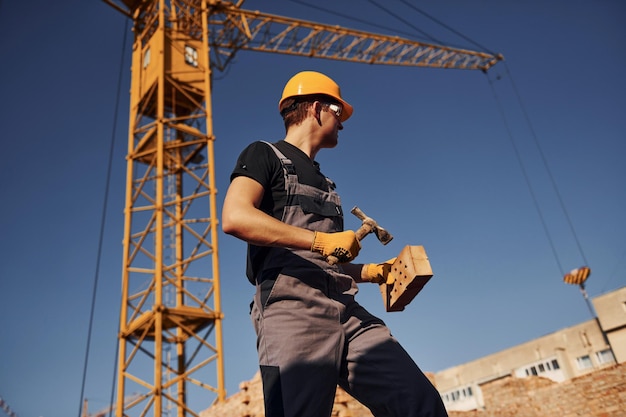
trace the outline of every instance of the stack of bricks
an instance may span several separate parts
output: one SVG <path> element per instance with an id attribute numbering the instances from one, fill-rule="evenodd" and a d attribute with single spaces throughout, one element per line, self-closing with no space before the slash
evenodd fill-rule
<path id="1" fill-rule="evenodd" d="M 626 416 L 626 364 L 619 364 L 559 383 L 540 377 L 516 378 L 511 376 L 481 385 L 485 405 L 484 409 L 464 412 L 449 412 L 450 417 L 620 417 Z"/>
<path id="2" fill-rule="evenodd" d="M 200 417 L 264 417 L 264 408 L 262 386 L 261 378 L 258 372 L 252 380 L 242 382 L 239 387 L 240 391 L 227 399 L 223 402 L 215 405 L 208 409 L 200 413 Z M 338 386 L 337 388 L 331 417 L 373 417 L 370 411 Z"/>
<path id="3" fill-rule="evenodd" d="M 228 398 L 223 402 L 219 403 L 200 413 L 200 417 L 264 417 L 264 408 L 262 386 L 259 372 L 257 373 L 252 380 L 243 382 L 239 384 L 240 391 Z"/>
<path id="4" fill-rule="evenodd" d="M 450 417 L 620 417 L 626 417 L 626 363 L 606 368 L 560 383 L 539 377 L 518 378 L 510 376 L 481 385 L 485 405 L 483 409 L 463 412 L 457 411 L 448 412 Z M 241 391 L 228 398 L 225 402 L 215 405 L 201 413 L 199 417 L 264 417 L 262 386 L 258 372 L 253 379 L 240 385 Z M 338 387 L 331 417 L 373 417 L 368 409 L 359 403 L 343 390 Z"/>

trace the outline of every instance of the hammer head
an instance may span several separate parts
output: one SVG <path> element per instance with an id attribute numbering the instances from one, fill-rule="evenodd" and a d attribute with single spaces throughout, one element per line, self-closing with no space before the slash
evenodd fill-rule
<path id="1" fill-rule="evenodd" d="M 357 231 L 357 238 L 360 240 L 368 234 L 370 233 L 374 233 L 379 241 L 384 245 L 388 244 L 393 238 L 393 236 L 378 224 L 375 220 L 370 217 L 366 216 L 359 208 L 355 206 L 351 211 L 352 215 L 353 214 L 363 222 L 361 227 Z"/>
<path id="2" fill-rule="evenodd" d="M 377 237 L 380 242 L 384 245 L 388 244 L 393 238 L 393 236 L 383 228 L 379 226 L 376 226 L 374 233 Z"/>

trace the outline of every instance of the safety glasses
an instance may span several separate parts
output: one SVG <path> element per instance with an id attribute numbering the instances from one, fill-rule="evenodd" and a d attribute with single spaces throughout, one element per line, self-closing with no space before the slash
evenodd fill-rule
<path id="1" fill-rule="evenodd" d="M 330 111 L 335 114 L 335 115 L 339 120 L 342 113 L 342 106 L 339 105 L 334 103 L 323 103 L 324 106 Z"/>

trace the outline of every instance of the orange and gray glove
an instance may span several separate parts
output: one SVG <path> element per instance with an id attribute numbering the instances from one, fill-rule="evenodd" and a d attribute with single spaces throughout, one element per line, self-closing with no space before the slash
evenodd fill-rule
<path id="1" fill-rule="evenodd" d="M 363 267 L 361 277 L 363 281 L 375 283 L 380 284 L 386 283 L 387 284 L 392 284 L 395 279 L 391 273 L 392 266 L 396 259 L 395 257 L 384 262 L 376 264 L 365 264 Z"/>
<path id="2" fill-rule="evenodd" d="M 360 242 L 358 240 L 354 231 L 349 230 L 347 231 L 331 233 L 319 232 L 316 231 L 314 237 L 311 248 L 311 252 L 318 252 L 327 257 L 336 257 L 339 263 L 346 263 L 352 261 L 358 254 L 361 248 Z"/>

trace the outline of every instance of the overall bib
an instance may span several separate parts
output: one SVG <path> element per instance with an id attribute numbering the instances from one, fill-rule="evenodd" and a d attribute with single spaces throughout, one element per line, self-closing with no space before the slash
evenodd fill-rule
<path id="1" fill-rule="evenodd" d="M 330 266 L 322 255 L 308 250 L 294 250 L 283 248 L 271 248 L 256 278 L 256 291 L 251 310 L 251 317 L 257 336 L 257 348 L 263 385 L 266 417 L 326 417 L 331 415 L 337 384 L 370 409 L 376 417 L 447 416 L 439 394 L 402 347 L 390 334 L 383 321 L 370 314 L 353 299 L 358 290 L 353 278 L 344 273 L 340 265 Z M 343 219 L 339 196 L 330 185 L 328 192 L 299 182 L 293 164 L 274 146 L 268 143 L 281 161 L 284 170 L 287 199 L 282 221 L 292 225 L 322 232 L 343 231 Z"/>

